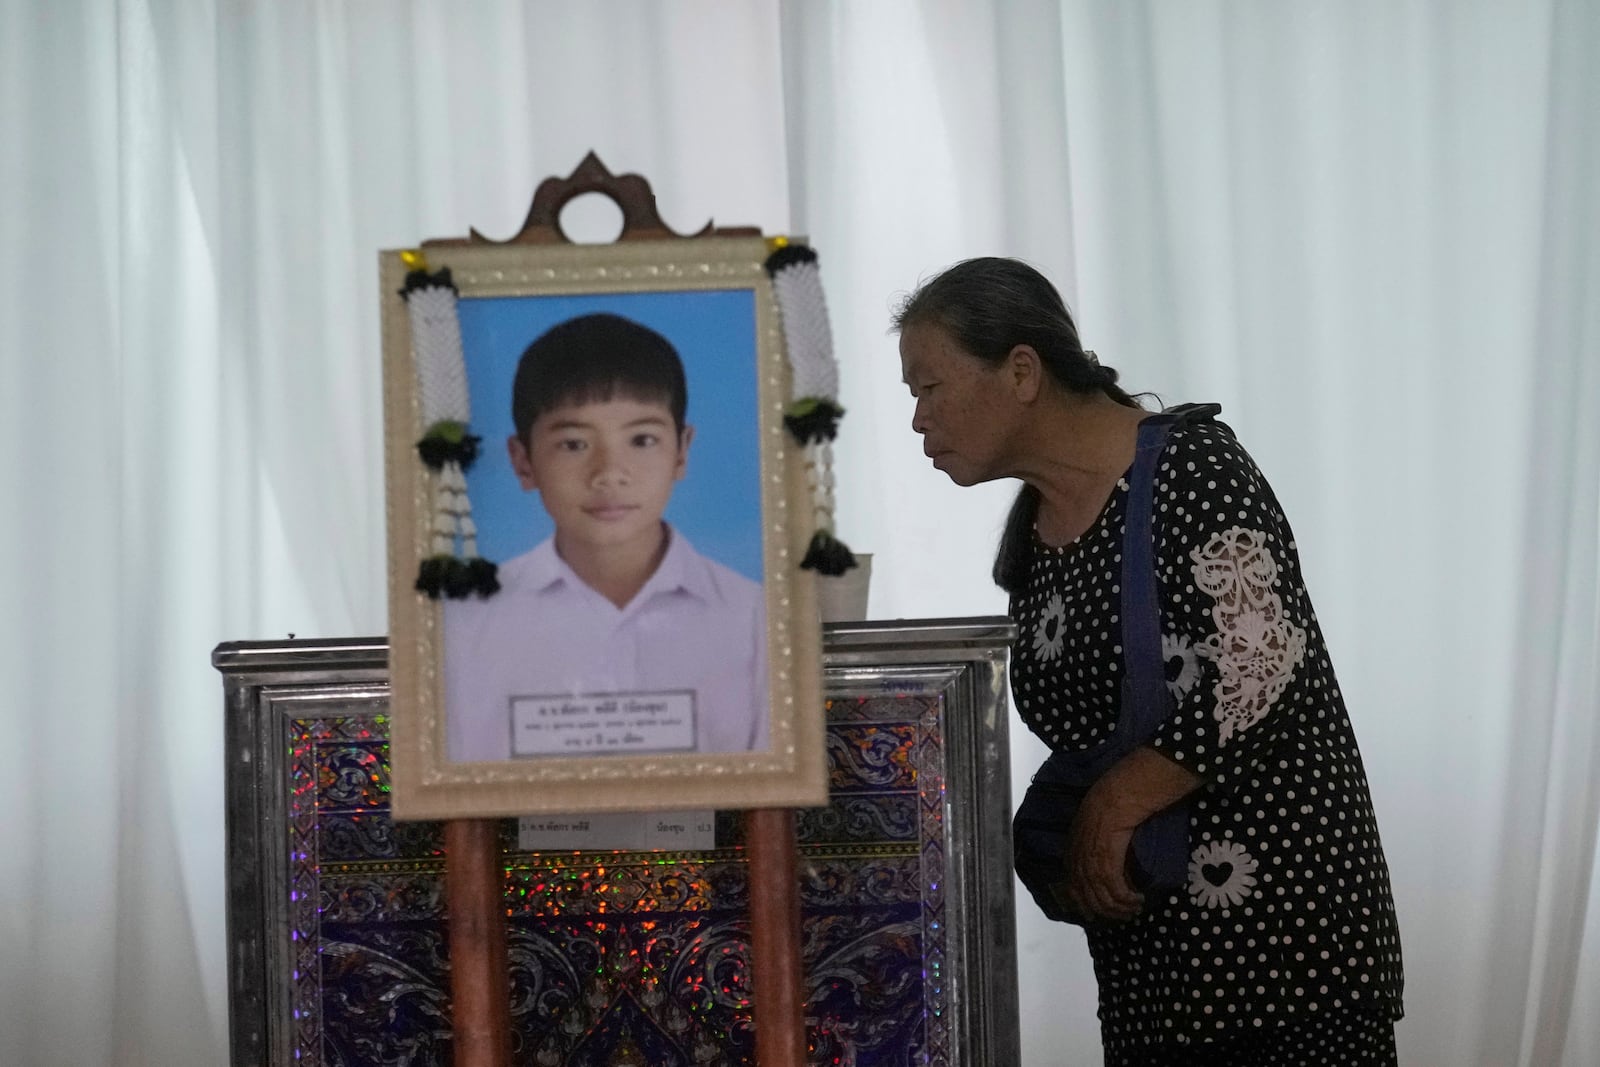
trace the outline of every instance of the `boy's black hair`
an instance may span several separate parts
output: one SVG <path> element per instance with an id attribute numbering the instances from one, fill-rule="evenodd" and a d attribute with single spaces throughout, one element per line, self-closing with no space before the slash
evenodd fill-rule
<path id="1" fill-rule="evenodd" d="M 609 401 L 619 396 L 645 402 L 660 402 L 670 409 L 677 431 L 684 428 L 687 403 L 687 388 L 682 362 L 674 346 L 662 334 L 631 320 L 610 313 L 594 313 L 563 321 L 534 340 L 521 355 L 512 388 L 512 419 L 518 439 L 527 444 L 530 429 L 541 414 L 560 406 Z"/>

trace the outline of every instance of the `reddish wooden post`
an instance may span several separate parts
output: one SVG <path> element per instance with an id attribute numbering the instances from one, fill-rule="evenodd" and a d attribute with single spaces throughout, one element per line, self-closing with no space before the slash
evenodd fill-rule
<path id="1" fill-rule="evenodd" d="M 446 893 L 449 926 L 454 1054 L 454 1067 L 510 1067 L 509 971 L 503 871 L 495 821 L 485 819 L 455 819 L 445 823 Z"/>
<path id="2" fill-rule="evenodd" d="M 806 1047 L 802 962 L 800 947 L 800 908 L 793 812 L 788 809 L 762 809 L 747 813 L 754 1022 L 757 1067 L 806 1067 Z"/>

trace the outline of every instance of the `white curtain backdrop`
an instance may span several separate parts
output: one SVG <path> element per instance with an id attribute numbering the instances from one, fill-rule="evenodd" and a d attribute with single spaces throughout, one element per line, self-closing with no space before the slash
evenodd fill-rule
<path id="1" fill-rule="evenodd" d="M 649 175 L 670 225 L 741 224 L 810 235 L 821 252 L 843 370 L 840 519 L 851 545 L 876 553 L 872 611 L 881 618 L 998 613 L 1005 601 L 984 576 L 1010 486 L 958 491 L 922 461 L 886 321 L 895 297 L 931 271 L 969 254 L 1018 254 L 1041 266 L 1067 290 L 1086 340 L 1133 388 L 1219 402 L 1284 499 L 1363 747 L 1395 880 L 1409 978 L 1403 1064 L 1592 1067 L 1600 1054 L 1600 425 L 1600 135 L 1600 8 L 1586 0 L 1371 0 L 1286 3 L 1022 0 L 327 4 L 308 0 L 0 0 L 0 499 L 11 501 L 0 539 L 12 582 L 0 627 L 0 1065 L 212 1067 L 227 1060 L 220 682 L 207 657 L 222 639 L 379 634 L 385 628 L 376 251 L 436 234 L 515 231 L 538 178 L 569 171 L 591 147 L 615 170 Z M 1099 1064 L 1093 984 L 1081 936 L 1018 908 L 1025 1064 Z M 1019 786 L 1042 751 L 1019 735 L 1012 756 Z"/>

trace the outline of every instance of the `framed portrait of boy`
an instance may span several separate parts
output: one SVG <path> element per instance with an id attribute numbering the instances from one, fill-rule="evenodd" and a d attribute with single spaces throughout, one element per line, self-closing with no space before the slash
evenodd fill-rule
<path id="1" fill-rule="evenodd" d="M 810 806 L 825 803 L 819 622 L 812 574 L 799 566 L 812 532 L 804 457 L 783 423 L 789 378 L 778 301 L 764 265 L 771 248 L 761 236 L 712 236 L 597 245 L 446 242 L 381 254 L 391 647 L 393 811 L 400 818 L 448 818 L 595 812 Z"/>

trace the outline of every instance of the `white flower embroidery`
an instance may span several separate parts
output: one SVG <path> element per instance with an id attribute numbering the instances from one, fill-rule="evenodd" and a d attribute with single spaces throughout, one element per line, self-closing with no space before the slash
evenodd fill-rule
<path id="1" fill-rule="evenodd" d="M 1220 724 L 1219 743 L 1225 745 L 1234 733 L 1243 731 L 1264 718 L 1288 684 L 1306 652 L 1306 631 L 1285 618 L 1282 600 L 1273 587 L 1279 568 L 1266 546 L 1267 538 L 1263 532 L 1234 527 L 1211 536 L 1204 546 L 1191 552 L 1196 585 L 1215 600 L 1212 612 L 1217 631 L 1198 646 L 1197 651 L 1217 662 L 1220 678 L 1214 690 L 1217 701 L 1214 716 Z"/>
<path id="2" fill-rule="evenodd" d="M 1065 623 L 1065 605 L 1059 595 L 1052 595 L 1044 614 L 1037 625 L 1033 638 L 1033 651 L 1044 660 L 1053 660 L 1061 654 L 1063 648 Z"/>
<path id="3" fill-rule="evenodd" d="M 1242 846 L 1230 840 L 1207 842 L 1193 852 L 1188 868 L 1188 890 L 1200 906 L 1207 908 L 1236 906 L 1253 893 L 1256 882 L 1255 874 L 1258 864 Z"/>
<path id="4" fill-rule="evenodd" d="M 1186 636 L 1163 634 L 1161 638 L 1162 657 L 1170 675 L 1172 660 L 1181 660 L 1176 677 L 1167 677 L 1167 686 L 1174 699 L 1181 701 L 1199 679 L 1199 663 L 1195 648 Z"/>

